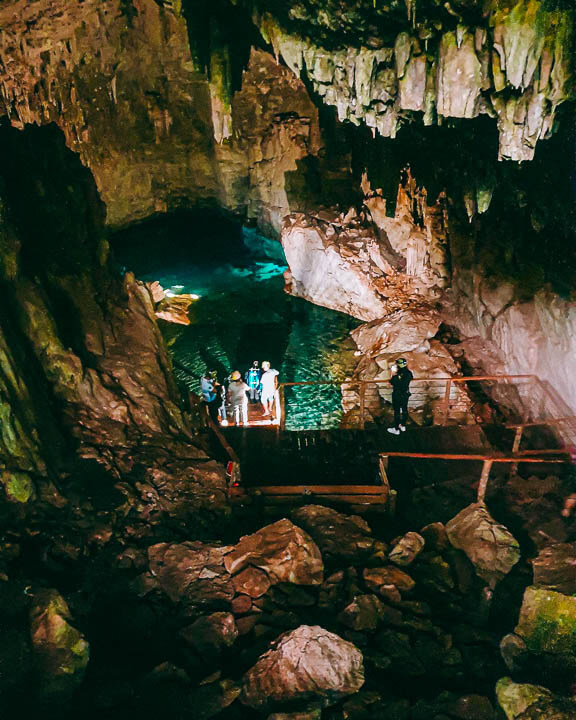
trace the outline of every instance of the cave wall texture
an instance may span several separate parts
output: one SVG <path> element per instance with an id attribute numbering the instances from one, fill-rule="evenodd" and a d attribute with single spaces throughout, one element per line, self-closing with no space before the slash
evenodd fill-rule
<path id="1" fill-rule="evenodd" d="M 530 362 L 530 369 L 544 369 L 555 348 L 567 353 L 576 334 L 570 302 L 574 288 L 574 135 L 571 69 L 573 10 L 565 0 L 454 0 L 446 4 L 430 0 L 378 0 L 271 2 L 116 0 L 36 0 L 7 0 L 0 9 L 0 111 L 15 128 L 55 123 L 62 131 L 66 144 L 92 173 L 111 228 L 125 226 L 150 215 L 187 207 L 218 207 L 255 220 L 263 231 L 278 237 L 284 216 L 338 203 L 344 209 L 363 200 L 359 181 L 366 170 L 371 187 L 381 189 L 392 219 L 401 175 L 407 164 L 432 205 L 442 193 L 445 198 L 450 277 L 461 330 L 494 341 L 509 356 L 518 323 L 511 319 L 507 332 L 493 332 L 494 318 L 482 301 L 479 285 L 513 287 L 500 325 L 520 304 L 537 318 L 536 306 L 567 304 L 561 320 L 528 324 L 538 338 L 542 360 Z M 517 357 L 508 367 L 518 371 L 527 358 Z"/>
<path id="2" fill-rule="evenodd" d="M 110 257 L 103 224 L 104 214 L 91 174 L 65 145 L 62 133 L 53 125 L 21 131 L 8 127 L 0 127 L 0 144 L 3 161 L 0 171 L 1 222 L 0 227 L 0 279 L 4 300 L 0 321 L 0 450 L 3 484 L 16 501 L 26 502 L 41 488 L 63 486 L 77 473 L 76 461 L 95 461 L 108 472 L 112 482 L 131 477 L 138 480 L 144 496 L 149 481 L 161 482 L 168 456 L 172 481 L 187 483 L 184 504 L 191 510 L 206 504 L 214 508 L 225 502 L 225 479 L 223 469 L 211 461 L 190 415 L 183 412 L 168 355 L 155 318 L 151 292 L 129 273 L 122 276 Z"/>

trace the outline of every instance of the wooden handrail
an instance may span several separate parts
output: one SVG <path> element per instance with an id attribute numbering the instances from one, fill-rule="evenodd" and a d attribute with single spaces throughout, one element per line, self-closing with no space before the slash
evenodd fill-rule
<path id="1" fill-rule="evenodd" d="M 523 462 L 560 463 L 565 463 L 564 459 L 557 459 L 526 457 L 526 451 L 519 455 L 505 456 L 498 455 L 455 453 L 428 453 L 391 451 L 387 451 L 379 454 L 382 458 L 391 457 L 407 457 L 425 459 L 467 460 L 483 461 L 488 460 L 495 462 Z M 564 454 L 569 455 L 568 451 L 557 450 L 547 451 L 533 451 L 545 454 L 549 452 L 551 454 Z"/>
<path id="2" fill-rule="evenodd" d="M 388 482 L 387 471 L 387 465 L 389 457 L 396 457 L 449 460 L 473 460 L 482 462 L 482 469 L 477 492 L 477 501 L 484 503 L 491 469 L 494 463 L 512 463 L 513 467 L 522 462 L 527 463 L 567 463 L 566 458 L 562 459 L 550 457 L 529 457 L 528 453 L 520 454 L 509 457 L 494 455 L 468 454 L 438 453 L 425 453 L 392 451 L 380 453 L 381 463 L 381 472 L 384 481 Z M 551 451 L 557 455 L 563 451 Z M 540 451 L 541 455 L 550 451 Z M 563 454 L 570 455 L 565 450 Z"/>
<path id="3" fill-rule="evenodd" d="M 411 382 L 429 382 L 433 381 L 444 382 L 457 382 L 480 381 L 497 380 L 520 379 L 536 379 L 535 375 L 523 375 L 504 375 L 482 376 L 457 376 L 435 377 L 431 376 L 421 377 L 414 377 Z M 360 385 L 389 383 L 389 379 L 379 379 L 375 378 L 370 380 L 347 380 L 339 381 L 335 380 L 315 381 L 285 382 L 279 383 L 279 386 L 289 387 L 298 386 L 331 385 Z"/>

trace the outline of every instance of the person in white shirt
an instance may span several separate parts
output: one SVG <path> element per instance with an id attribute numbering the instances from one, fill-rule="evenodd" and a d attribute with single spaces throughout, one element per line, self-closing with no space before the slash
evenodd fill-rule
<path id="1" fill-rule="evenodd" d="M 261 396 L 261 402 L 264 408 L 264 416 L 272 416 L 272 412 L 278 380 L 277 379 L 279 372 L 271 367 L 269 361 L 264 361 L 262 364 L 262 375 L 260 380 Z"/>

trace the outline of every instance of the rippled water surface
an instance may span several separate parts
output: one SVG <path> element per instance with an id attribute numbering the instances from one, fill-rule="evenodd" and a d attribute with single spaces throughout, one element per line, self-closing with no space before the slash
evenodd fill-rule
<path id="1" fill-rule="evenodd" d="M 348 333 L 358 323 L 350 317 L 289 296 L 284 291 L 283 273 L 286 267 L 279 258 L 265 257 L 261 248 L 254 248 L 255 231 L 242 234 L 237 228 L 207 223 L 189 223 L 181 217 L 177 223 L 169 219 L 143 225 L 124 234 L 114 243 L 118 261 L 144 281 L 156 280 L 173 294 L 192 293 L 200 296 L 190 310 L 191 324 L 187 327 L 161 323 L 173 356 L 176 374 L 193 392 L 199 392 L 199 378 L 207 370 L 216 369 L 222 380 L 235 368 L 244 372 L 254 360 L 269 360 L 280 372 L 279 382 L 324 381 L 341 381 L 354 365 L 353 346 Z M 337 426 L 341 414 L 339 389 L 337 385 L 286 388 L 286 425 L 288 429 Z M 247 250 L 245 239 L 253 249 Z"/>

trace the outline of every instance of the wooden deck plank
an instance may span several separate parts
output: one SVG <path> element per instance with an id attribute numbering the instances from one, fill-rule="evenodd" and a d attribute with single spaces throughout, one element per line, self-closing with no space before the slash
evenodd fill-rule
<path id="1" fill-rule="evenodd" d="M 315 494 L 338 495 L 373 495 L 375 496 L 387 494 L 385 486 L 370 486 L 328 485 L 284 486 L 276 486 L 255 486 L 246 488 L 247 492 L 257 492 L 267 495 L 298 495 Z"/>

